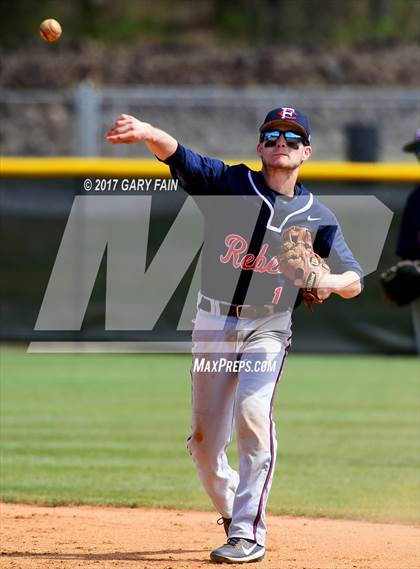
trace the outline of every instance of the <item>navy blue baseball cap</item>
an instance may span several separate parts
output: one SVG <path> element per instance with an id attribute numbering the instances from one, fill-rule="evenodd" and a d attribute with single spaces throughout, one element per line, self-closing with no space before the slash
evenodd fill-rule
<path id="1" fill-rule="evenodd" d="M 310 142 L 311 134 L 310 126 L 308 118 L 303 113 L 296 109 L 291 107 L 280 107 L 272 110 L 267 114 L 264 121 L 259 130 L 262 132 L 272 129 L 284 127 L 288 127 L 302 134 L 308 143 Z"/>

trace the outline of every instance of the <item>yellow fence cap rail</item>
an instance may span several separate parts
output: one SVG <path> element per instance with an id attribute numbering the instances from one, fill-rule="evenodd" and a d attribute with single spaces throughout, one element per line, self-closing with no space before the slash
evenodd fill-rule
<path id="1" fill-rule="evenodd" d="M 109 177 L 124 178 L 128 177 L 145 178 L 163 178 L 169 176 L 169 167 L 155 159 L 99 158 L 67 157 L 1 157 L 0 162 L 0 172 L 3 177 Z M 420 182 L 420 166 L 416 163 L 362 163 L 340 162 L 307 162 L 301 167 L 300 180 L 375 182 L 393 182 L 416 183 Z M 254 160 L 244 162 L 253 170 L 260 170 L 261 162 Z M 242 162 L 240 158 L 225 161 L 229 164 L 236 164 Z"/>

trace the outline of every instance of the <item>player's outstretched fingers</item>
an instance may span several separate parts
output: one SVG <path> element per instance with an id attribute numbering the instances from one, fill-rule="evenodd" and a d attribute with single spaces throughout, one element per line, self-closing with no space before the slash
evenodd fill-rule
<path id="1" fill-rule="evenodd" d="M 122 114 L 117 117 L 117 118 L 108 130 L 107 135 L 114 134 L 112 133 L 116 130 L 115 129 L 128 124 L 132 124 L 132 119 L 134 118 L 127 115 Z"/>
<path id="2" fill-rule="evenodd" d="M 116 126 L 111 129 L 108 133 L 107 135 L 109 136 L 113 135 L 117 135 L 126 133 L 133 129 L 131 124 L 126 124 L 124 125 Z"/>
<path id="3" fill-rule="evenodd" d="M 113 143 L 128 143 L 133 142 L 136 140 L 135 139 L 131 130 L 131 129 L 127 132 L 118 134 L 108 135 L 106 137 L 107 140 Z"/>
<path id="4" fill-rule="evenodd" d="M 108 134 L 114 134 L 119 128 L 124 127 L 131 126 L 131 122 L 127 121 L 116 121 L 109 129 L 107 133 Z"/>
<path id="5" fill-rule="evenodd" d="M 128 121 L 116 121 L 111 127 L 108 132 L 113 132 L 117 129 L 119 128 L 127 125 L 130 124 Z"/>
<path id="6" fill-rule="evenodd" d="M 122 127 L 116 127 L 112 129 L 105 135 L 105 139 L 111 142 L 134 142 L 137 140 L 133 129 L 131 125 L 126 125 Z"/>
<path id="7" fill-rule="evenodd" d="M 133 143 L 143 141 L 147 141 L 151 130 L 151 125 L 143 122 L 133 117 L 126 115 L 121 115 L 121 117 L 129 117 L 127 118 L 119 118 L 114 124 L 104 138 L 110 142 L 123 143 Z"/>

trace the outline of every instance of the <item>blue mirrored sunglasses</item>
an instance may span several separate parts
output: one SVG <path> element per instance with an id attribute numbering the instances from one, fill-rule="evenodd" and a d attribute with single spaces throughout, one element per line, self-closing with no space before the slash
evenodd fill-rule
<path id="1" fill-rule="evenodd" d="M 299 133 L 292 131 L 287 131 L 276 130 L 272 131 L 266 131 L 261 133 L 260 137 L 260 141 L 267 147 L 272 147 L 276 145 L 279 138 L 282 134 L 285 139 L 287 145 L 293 148 L 298 148 L 300 142 L 307 144 L 304 136 Z"/>

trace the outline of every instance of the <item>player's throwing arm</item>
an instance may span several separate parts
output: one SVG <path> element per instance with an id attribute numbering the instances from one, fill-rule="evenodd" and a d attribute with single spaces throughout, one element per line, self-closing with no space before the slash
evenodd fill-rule
<path id="1" fill-rule="evenodd" d="M 144 142 L 148 146 L 149 150 L 157 156 L 161 160 L 165 160 L 174 153 L 177 147 L 178 143 L 172 136 L 165 132 L 152 126 L 151 124 L 141 121 L 130 115 L 124 114 L 120 114 L 106 134 L 105 139 L 113 144 L 128 144 L 140 142 Z"/>

